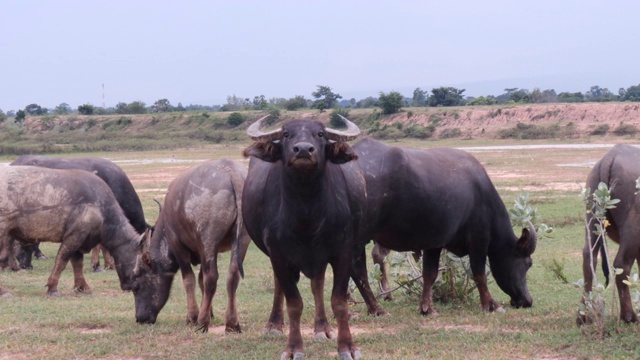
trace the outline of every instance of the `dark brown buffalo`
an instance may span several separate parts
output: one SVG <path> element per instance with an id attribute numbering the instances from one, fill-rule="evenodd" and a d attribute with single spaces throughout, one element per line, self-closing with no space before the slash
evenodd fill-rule
<path id="1" fill-rule="evenodd" d="M 520 239 L 514 235 L 507 210 L 482 165 L 469 154 L 459 150 L 447 148 L 422 150 L 393 147 L 369 138 L 365 138 L 353 146 L 360 166 L 365 175 L 367 192 L 367 211 L 361 237 L 363 241 L 373 240 L 378 244 L 392 250 L 422 252 L 424 285 L 420 308 L 422 314 L 436 314 L 432 299 L 432 287 L 437 277 L 440 254 L 444 248 L 458 256 L 469 255 L 471 271 L 479 291 L 482 309 L 486 311 L 493 311 L 501 309 L 489 293 L 485 268 L 488 257 L 492 275 L 500 288 L 511 297 L 511 304 L 515 307 L 529 307 L 533 303 L 526 284 L 526 273 L 532 264 L 531 256 L 536 246 L 535 230 L 531 226 L 523 231 Z M 365 263 L 365 254 L 362 250 L 354 260 L 353 278 L 371 310 L 380 307 L 369 286 Z"/>
<path id="2" fill-rule="evenodd" d="M 253 241 L 270 259 L 275 277 L 276 287 L 273 310 L 267 327 L 282 327 L 282 313 L 278 308 L 280 291 L 284 292 L 289 318 L 289 334 L 283 358 L 299 358 L 303 352 L 303 342 L 300 329 L 300 322 L 303 304 L 297 285 L 301 272 L 312 280 L 316 304 L 322 303 L 322 289 L 326 267 L 329 263 L 333 268 L 334 280 L 331 298 L 331 306 L 338 325 L 337 345 L 340 357 L 346 359 L 359 358 L 360 354 L 353 341 L 348 322 L 348 284 L 352 259 L 366 200 L 364 178 L 355 161 L 356 156 L 346 141 L 355 138 L 359 132 L 358 127 L 347 120 L 348 128 L 344 133 L 326 127 L 320 122 L 305 120 L 288 121 L 275 131 L 263 133 L 258 130 L 264 120 L 264 117 L 250 126 L 247 132 L 255 142 L 244 151 L 245 157 L 251 157 L 243 197 L 243 211 L 246 227 Z M 324 325 L 316 323 L 316 330 Z"/>
<path id="3" fill-rule="evenodd" d="M 210 324 L 212 299 L 215 293 L 219 275 L 217 261 L 218 253 L 233 250 L 227 278 L 228 304 L 225 323 L 227 332 L 241 332 L 236 306 L 236 292 L 242 272 L 242 264 L 250 240 L 243 225 L 241 198 L 247 171 L 244 166 L 232 160 L 222 159 L 201 164 L 186 171 L 171 182 L 150 242 L 145 248 L 136 267 L 136 278 L 133 290 L 135 299 L 136 319 L 139 323 L 155 323 L 158 314 L 167 302 L 175 273 L 180 269 L 187 296 L 187 322 L 198 325 L 206 333 Z M 203 294 L 200 308 L 196 302 L 195 291 L 196 281 L 192 265 L 200 264 L 199 284 Z"/>
<path id="4" fill-rule="evenodd" d="M 612 267 L 622 269 L 622 273 L 615 276 L 616 284 L 620 301 L 620 319 L 628 323 L 638 321 L 636 313 L 633 311 L 629 288 L 622 280 L 627 280 L 634 263 L 640 258 L 640 228 L 638 224 L 640 212 L 640 195 L 636 195 L 636 181 L 640 176 L 640 149 L 634 146 L 622 144 L 617 144 L 601 160 L 596 163 L 588 176 L 586 185 L 593 193 L 601 182 L 605 183 L 610 189 L 611 198 L 620 200 L 615 208 L 607 210 L 606 217 L 610 225 L 606 230 L 609 237 L 620 245 Z M 585 236 L 585 244 L 583 250 L 583 271 L 585 292 L 591 292 L 593 285 L 593 272 L 597 265 L 597 256 L 600 251 L 603 256 L 603 270 L 608 283 L 609 275 L 606 254 L 603 250 L 602 242 L 593 234 L 596 230 L 596 222 L 592 213 L 588 212 L 585 217 L 588 224 Z M 589 320 L 579 315 L 578 324 Z"/>
<path id="5" fill-rule="evenodd" d="M 124 211 L 125 215 L 138 233 L 143 234 L 149 227 L 146 223 L 141 202 L 132 184 L 123 170 L 118 166 L 109 160 L 97 157 L 65 158 L 37 155 L 21 155 L 9 165 L 25 165 L 43 167 L 55 169 L 72 169 L 83 170 L 91 172 L 103 180 L 109 187 L 112 191 L 118 203 Z M 20 263 L 21 267 L 26 268 L 30 268 L 31 253 L 36 250 L 34 244 L 22 252 L 24 261 Z M 92 253 L 92 268 L 96 271 L 101 271 L 98 254 L 99 249 L 95 249 Z M 108 269 L 109 265 L 107 262 L 108 253 L 105 257 L 105 264 Z"/>
<path id="6" fill-rule="evenodd" d="M 74 273 L 74 289 L 87 293 L 90 289 L 83 276 L 83 255 L 100 243 L 104 245 L 114 257 L 122 290 L 130 290 L 134 263 L 137 256 L 140 236 L 131 225 L 118 204 L 110 188 L 99 178 L 85 171 L 75 170 L 60 170 L 28 166 L 5 166 L 0 169 L 0 240 L 6 243 L 15 240 L 27 243 L 39 241 L 61 243 L 54 266 L 46 285 L 50 295 L 59 295 L 57 287 L 60 274 L 70 259 L 72 264 Z"/>

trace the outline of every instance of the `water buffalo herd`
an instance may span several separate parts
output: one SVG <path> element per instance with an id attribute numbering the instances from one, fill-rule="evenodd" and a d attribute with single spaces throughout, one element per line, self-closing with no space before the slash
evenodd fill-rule
<path id="1" fill-rule="evenodd" d="M 304 349 L 300 326 L 303 302 L 297 286 L 301 273 L 310 278 L 315 302 L 315 332 L 317 337 L 334 337 L 323 304 L 325 270 L 329 264 L 334 272 L 330 304 L 337 323 L 337 350 L 341 359 L 356 359 L 362 357 L 349 329 L 348 286 L 351 277 L 362 295 L 371 315 L 387 314 L 370 288 L 365 259 L 365 246 L 372 240 L 377 261 L 381 261 L 389 250 L 413 252 L 423 258 L 423 289 L 419 310 L 422 315 L 437 315 L 431 296 L 442 250 L 469 257 L 472 274 L 480 295 L 481 308 L 486 312 L 504 311 L 487 290 L 486 261 L 499 288 L 510 296 L 513 308 L 530 307 L 534 303 L 525 281 L 537 240 L 534 226 L 526 226 L 519 237 L 514 234 L 507 210 L 482 165 L 468 153 L 450 148 L 419 150 L 391 146 L 366 137 L 352 146 L 348 143 L 361 133 L 355 124 L 343 117 L 348 129 L 339 131 L 312 120 L 291 120 L 272 132 L 260 130 L 267 117 L 262 117 L 246 130 L 253 143 L 243 151 L 250 167 L 229 159 L 205 162 L 186 171 L 171 182 L 155 226 L 146 223 L 140 200 L 123 170 L 108 160 L 97 158 L 66 159 L 42 156 L 22 156 L 11 164 L 0 167 L 0 262 L 7 264 L 13 255 L 13 244 L 61 243 L 47 286 L 47 294 L 58 295 L 57 284 L 66 263 L 71 261 L 77 291 L 91 291 L 83 275 L 83 255 L 100 244 L 112 254 L 122 290 L 131 290 L 135 300 L 135 318 L 138 323 L 154 323 L 168 299 L 175 273 L 180 270 L 187 295 L 187 322 L 206 332 L 210 326 L 213 297 L 217 288 L 219 252 L 232 251 L 227 278 L 228 302 L 225 326 L 227 332 L 241 332 L 235 293 L 243 273 L 243 262 L 250 240 L 270 259 L 274 276 L 274 302 L 264 331 L 284 332 L 284 302 L 289 320 L 289 332 L 282 358 L 301 359 Z M 636 220 L 640 213 L 640 198 L 636 197 L 636 181 L 640 176 L 640 148 L 617 144 L 591 171 L 586 186 L 593 189 L 604 181 L 621 204 L 607 211 L 610 237 L 621 245 L 613 265 L 623 271 L 616 276 L 621 305 L 621 320 L 636 322 L 628 288 L 623 282 L 640 253 L 640 229 Z M 598 253 L 607 261 L 601 243 L 594 242 L 593 225 L 587 229 L 583 258 L 586 290 L 591 290 Z M 196 281 L 203 295 L 199 306 L 195 298 Z M 197 281 L 192 266 L 200 265 Z M 9 293 L 0 286 L 0 295 Z"/>

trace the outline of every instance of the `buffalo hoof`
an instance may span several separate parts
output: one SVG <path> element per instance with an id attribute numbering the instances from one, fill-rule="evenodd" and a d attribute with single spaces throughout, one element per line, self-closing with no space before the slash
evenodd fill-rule
<path id="1" fill-rule="evenodd" d="M 238 323 L 234 324 L 230 324 L 225 326 L 225 332 L 228 333 L 242 333 L 242 330 L 240 324 L 236 324 Z"/>
<path id="2" fill-rule="evenodd" d="M 496 313 L 505 313 L 505 311 L 503 307 L 500 306 L 498 307 L 493 311 Z"/>
<path id="3" fill-rule="evenodd" d="M 388 293 L 380 296 L 382 300 L 387 301 L 393 301 L 393 297 L 391 293 Z"/>
<path id="4" fill-rule="evenodd" d="M 439 314 L 435 309 L 431 308 L 427 308 L 425 309 L 421 307 L 420 310 L 420 314 L 427 317 L 434 317 L 434 318 L 439 316 Z"/>
<path id="5" fill-rule="evenodd" d="M 329 331 L 329 333 L 323 332 L 316 332 L 314 336 L 315 339 L 318 340 L 322 341 L 332 339 L 332 335 Z"/>
<path id="6" fill-rule="evenodd" d="M 362 356 L 360 351 L 359 350 L 355 350 L 353 353 L 347 352 L 343 352 L 339 353 L 339 358 L 342 360 L 358 360 L 362 359 Z"/>
<path id="7" fill-rule="evenodd" d="M 625 315 L 621 314 L 621 320 L 628 324 L 633 323 L 637 323 L 638 321 L 638 320 L 635 314 L 631 313 Z"/>
<path id="8" fill-rule="evenodd" d="M 591 317 L 584 315 L 582 315 L 578 314 L 578 315 L 576 318 L 576 324 L 577 326 L 588 325 L 592 324 L 593 321 L 592 321 Z"/>
<path id="9" fill-rule="evenodd" d="M 54 292 L 48 292 L 48 296 L 53 297 L 60 297 L 62 296 L 60 292 L 56 291 L 52 291 Z"/>
<path id="10" fill-rule="evenodd" d="M 97 267 L 95 267 L 93 271 L 96 273 L 101 273 L 106 271 L 101 267 L 99 266 Z"/>
<path id="11" fill-rule="evenodd" d="M 41 260 L 48 260 L 48 257 L 43 254 L 39 254 L 41 255 L 37 255 L 36 258 L 36 259 Z"/>
<path id="12" fill-rule="evenodd" d="M 302 360 L 304 357 L 304 353 L 300 352 L 297 352 L 292 355 L 294 356 L 291 356 L 292 354 L 288 352 L 283 352 L 281 355 L 281 360 L 286 360 L 290 359 L 297 360 Z"/>

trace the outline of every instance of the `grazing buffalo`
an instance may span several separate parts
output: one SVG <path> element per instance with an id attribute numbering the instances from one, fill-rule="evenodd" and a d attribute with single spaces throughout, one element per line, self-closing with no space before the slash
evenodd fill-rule
<path id="1" fill-rule="evenodd" d="M 91 172 L 102 179 L 111 189 L 117 201 L 131 224 L 139 234 L 143 234 L 149 227 L 145 221 L 143 209 L 139 198 L 133 186 L 125 173 L 119 166 L 108 160 L 97 157 L 69 158 L 64 158 L 35 155 L 21 155 L 9 165 L 23 165 L 36 166 L 55 169 L 72 169 L 83 170 Z M 98 249 L 95 249 L 92 253 L 92 267 L 96 272 L 101 270 L 99 262 Z M 30 262 L 31 258 L 28 254 L 24 262 L 21 262 L 21 267 L 30 267 Z M 108 269 L 107 257 L 105 254 L 105 260 L 106 266 Z M 22 253 L 26 253 L 29 249 L 25 249 Z"/>
<path id="2" fill-rule="evenodd" d="M 216 161 L 210 161 L 189 169 L 171 182 L 149 244 L 145 243 L 143 252 L 136 266 L 134 288 L 136 319 L 139 323 L 155 323 L 158 314 L 167 302 L 175 273 L 180 269 L 187 296 L 187 322 L 196 325 L 206 333 L 210 324 L 213 297 L 216 290 L 218 275 L 217 257 L 220 252 L 233 250 L 227 278 L 228 305 L 226 315 L 226 332 L 241 332 L 236 309 L 236 291 L 242 274 L 242 265 L 250 240 L 243 225 L 241 198 L 247 171 L 244 166 L 232 160 L 223 159 Z M 200 264 L 199 284 L 203 294 L 200 309 L 196 302 L 195 291 L 196 281 L 191 265 Z"/>
<path id="3" fill-rule="evenodd" d="M 432 302 L 432 287 L 437 277 L 439 260 L 443 248 L 459 256 L 469 255 L 473 277 L 479 290 L 482 309 L 486 311 L 502 310 L 489 294 L 485 265 L 488 256 L 492 274 L 500 288 L 511 297 L 511 305 L 515 307 L 530 307 L 533 302 L 526 285 L 526 273 L 532 264 L 531 256 L 536 246 L 536 235 L 532 226 L 523 230 L 519 239 L 514 235 L 507 210 L 482 165 L 468 153 L 454 149 L 440 149 L 418 150 L 393 147 L 369 138 L 365 138 L 353 146 L 366 179 L 367 197 L 367 212 L 361 238 L 366 241 L 373 240 L 378 244 L 392 250 L 422 252 L 424 285 L 420 308 L 422 314 L 437 314 Z M 379 306 L 368 285 L 364 250 L 355 257 L 353 276 L 370 309 Z"/>
<path id="4" fill-rule="evenodd" d="M 612 240 L 620 245 L 612 267 L 623 270 L 621 274 L 616 275 L 616 284 L 620 301 L 620 319 L 628 323 L 638 321 L 636 314 L 633 310 L 629 288 L 622 280 L 627 280 L 634 263 L 640 258 L 640 228 L 638 224 L 638 218 L 640 214 L 640 196 L 636 194 L 636 181 L 640 176 L 640 149 L 632 145 L 617 144 L 601 160 L 596 163 L 587 178 L 586 187 L 593 191 L 598 188 L 599 183 L 603 182 L 609 187 L 611 198 L 621 200 L 615 207 L 606 211 L 606 218 L 610 224 L 607 228 L 607 233 Z M 597 236 L 593 235 L 596 230 L 596 222 L 592 213 L 588 212 L 586 216 L 587 227 L 583 252 L 583 271 L 585 292 L 591 292 L 593 284 L 593 272 L 597 264 L 597 255 L 600 250 L 603 257 L 603 269 L 607 282 L 609 278 L 606 253 L 602 243 Z M 579 315 L 578 324 L 589 320 Z"/>
<path id="5" fill-rule="evenodd" d="M 0 169 L 0 242 L 11 242 L 15 240 L 27 243 L 40 241 L 61 243 L 54 266 L 46 285 L 50 295 L 59 295 L 57 288 L 60 274 L 70 259 L 73 267 L 75 289 L 82 292 L 91 291 L 83 276 L 83 254 L 89 251 L 100 242 L 113 254 L 122 290 L 131 290 L 131 279 L 141 237 L 130 224 L 109 187 L 100 179 L 86 171 L 74 170 L 61 170 L 27 166 L 7 166 Z"/>
<path id="6" fill-rule="evenodd" d="M 279 129 L 265 133 L 258 130 L 265 118 L 261 118 L 248 128 L 247 133 L 255 142 L 244 150 L 244 156 L 251 157 L 243 197 L 243 214 L 248 233 L 256 245 L 269 256 L 275 276 L 276 288 L 274 301 L 278 302 L 278 294 L 282 291 L 286 300 L 290 330 L 283 358 L 299 358 L 303 351 L 303 342 L 300 329 L 300 321 L 303 304 L 297 285 L 301 272 L 312 280 L 316 302 L 321 299 L 326 265 L 330 264 L 333 270 L 334 280 L 331 298 L 331 306 L 338 324 L 337 344 L 340 357 L 345 359 L 358 358 L 360 354 L 353 341 L 348 322 L 348 284 L 352 259 L 366 200 L 364 178 L 355 161 L 357 157 L 346 141 L 353 139 L 360 133 L 358 127 L 347 120 L 348 129 L 344 132 L 326 128 L 322 123 L 308 120 L 293 120 L 287 122 Z M 282 314 L 275 306 L 267 327 L 282 327 Z M 329 324 L 316 324 L 316 332 L 320 328 Z"/>

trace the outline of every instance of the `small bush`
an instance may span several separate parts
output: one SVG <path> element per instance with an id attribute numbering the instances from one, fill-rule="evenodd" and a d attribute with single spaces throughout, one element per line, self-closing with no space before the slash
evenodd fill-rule
<path id="1" fill-rule="evenodd" d="M 349 115 L 349 110 L 347 109 L 334 108 L 331 113 L 330 116 L 330 126 L 334 128 L 339 128 L 344 127 L 347 125 L 346 124 L 340 116 L 341 115 L 348 119 Z"/>
<path id="2" fill-rule="evenodd" d="M 461 137 L 462 135 L 462 131 L 458 128 L 446 128 L 448 129 L 443 129 L 440 134 L 440 138 L 444 139 Z"/>
<path id="3" fill-rule="evenodd" d="M 613 133 L 618 136 L 623 136 L 627 135 L 634 136 L 639 130 L 635 125 L 627 124 L 620 124 L 618 127 L 613 130 Z"/>
<path id="4" fill-rule="evenodd" d="M 404 131 L 407 137 L 422 139 L 426 139 L 432 137 L 435 130 L 435 126 L 431 125 L 426 127 L 418 125 L 412 125 L 405 128 Z"/>
<path id="5" fill-rule="evenodd" d="M 608 124 L 603 124 L 598 126 L 589 134 L 594 135 L 604 135 L 609 131 L 610 127 Z"/>
<path id="6" fill-rule="evenodd" d="M 244 116 L 240 113 L 238 112 L 234 112 L 229 115 L 227 119 L 227 123 L 231 126 L 237 126 L 241 124 L 246 120 Z"/>

